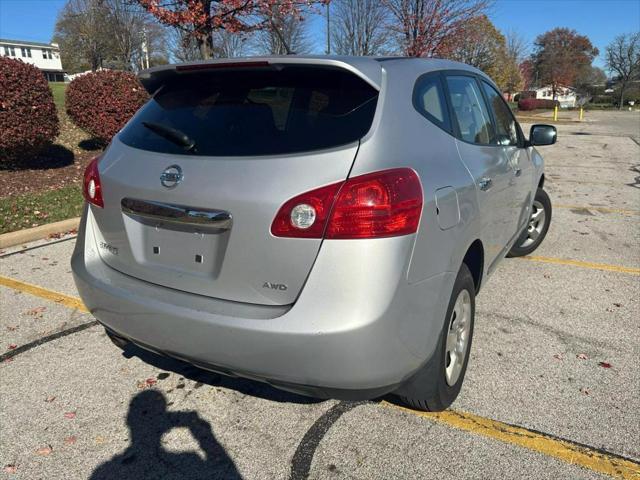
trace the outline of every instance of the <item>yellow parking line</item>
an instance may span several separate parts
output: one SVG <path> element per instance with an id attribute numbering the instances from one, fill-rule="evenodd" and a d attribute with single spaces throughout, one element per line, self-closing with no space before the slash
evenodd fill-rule
<path id="1" fill-rule="evenodd" d="M 76 309 L 84 312 L 88 312 L 88 310 L 79 298 L 74 297 L 53 291 L 28 283 L 24 282 L 8 277 L 0 276 L 0 285 L 11 288 L 15 290 L 27 293 L 65 306 L 69 308 Z"/>
<path id="2" fill-rule="evenodd" d="M 628 215 L 640 215 L 640 210 L 624 209 L 613 208 L 605 207 L 600 207 L 584 205 L 553 204 L 553 208 L 570 209 L 579 209 L 592 210 L 604 213 L 616 213 Z"/>
<path id="3" fill-rule="evenodd" d="M 552 457 L 600 473 L 623 479 L 635 479 L 640 478 L 640 464 L 587 446 L 579 445 L 520 427 L 514 426 L 469 413 L 448 410 L 440 413 L 430 413 L 413 410 L 383 401 L 382 406 L 399 410 L 462 430 L 514 445 Z"/>
<path id="4" fill-rule="evenodd" d="M 622 273 L 627 273 L 635 275 L 640 275 L 640 268 L 628 267 L 600 263 L 588 262 L 566 259 L 538 256 L 526 256 L 518 258 L 525 260 L 562 265 L 586 268 L 595 270 L 610 271 Z"/>
<path id="5" fill-rule="evenodd" d="M 624 479 L 640 478 L 640 464 L 587 446 L 578 445 L 565 440 L 557 439 L 547 435 L 472 414 L 454 411 L 448 411 L 437 413 L 430 413 L 413 410 L 382 401 L 383 406 L 400 410 L 415 415 L 436 421 L 463 430 L 515 445 L 553 457 L 601 473 Z M 67 307 L 83 311 L 88 311 L 80 299 L 7 277 L 0 276 L 0 285 L 58 303 Z"/>

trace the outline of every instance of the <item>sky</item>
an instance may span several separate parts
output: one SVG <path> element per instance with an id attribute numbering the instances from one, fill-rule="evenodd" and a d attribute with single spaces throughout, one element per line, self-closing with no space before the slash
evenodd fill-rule
<path id="1" fill-rule="evenodd" d="M 496 0 L 488 15 L 498 29 L 504 33 L 510 30 L 517 31 L 531 46 L 537 35 L 556 27 L 569 27 L 588 37 L 602 54 L 593 63 L 597 66 L 604 67 L 603 53 L 606 46 L 618 34 L 640 31 L 640 0 Z M 0 0 L 0 38 L 49 42 L 52 36 L 58 11 L 63 7 L 67 0 Z M 325 21 L 321 18 L 311 18 L 310 23 L 310 30 L 317 54 L 325 51 Z"/>

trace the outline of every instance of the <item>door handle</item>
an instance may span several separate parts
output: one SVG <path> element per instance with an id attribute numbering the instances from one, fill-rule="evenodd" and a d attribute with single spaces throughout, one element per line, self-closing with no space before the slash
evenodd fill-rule
<path id="1" fill-rule="evenodd" d="M 491 188 L 492 184 L 492 179 L 488 177 L 483 177 L 478 181 L 478 185 L 480 189 L 480 190 L 485 191 L 489 190 Z"/>

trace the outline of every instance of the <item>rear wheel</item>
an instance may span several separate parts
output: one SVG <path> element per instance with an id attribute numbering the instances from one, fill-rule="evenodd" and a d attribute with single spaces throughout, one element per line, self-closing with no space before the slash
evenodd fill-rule
<path id="1" fill-rule="evenodd" d="M 542 188 L 538 188 L 533 203 L 530 217 L 526 228 L 508 253 L 507 257 L 517 257 L 527 255 L 535 251 L 544 239 L 546 235 L 550 225 L 552 210 L 550 199 L 548 195 Z"/>
<path id="2" fill-rule="evenodd" d="M 475 310 L 475 285 L 471 274 L 467 266 L 463 264 L 456 278 L 437 348 L 432 357 L 422 369 L 402 389 L 401 399 L 412 408 L 429 411 L 441 411 L 445 409 L 457 398 L 463 382 L 468 362 L 473 333 Z"/>

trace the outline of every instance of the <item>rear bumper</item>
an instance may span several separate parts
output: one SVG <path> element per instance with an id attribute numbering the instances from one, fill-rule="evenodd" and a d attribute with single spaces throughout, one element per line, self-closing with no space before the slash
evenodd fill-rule
<path id="1" fill-rule="evenodd" d="M 91 228 L 85 228 L 92 218 L 89 210 L 84 215 L 72 261 L 72 268 L 79 293 L 89 310 L 103 325 L 117 334 L 142 346 L 219 372 L 268 382 L 280 388 L 321 397 L 348 398 L 371 398 L 393 390 L 420 367 L 431 356 L 441 328 L 454 274 L 444 273 L 413 285 L 407 284 L 406 273 L 413 243 L 413 237 L 400 237 L 370 241 L 347 241 L 325 242 L 305 287 L 293 306 L 263 306 L 224 301 L 162 287 L 124 275 L 108 266 L 100 259 Z"/>

